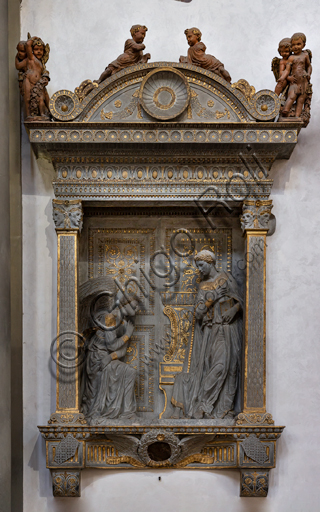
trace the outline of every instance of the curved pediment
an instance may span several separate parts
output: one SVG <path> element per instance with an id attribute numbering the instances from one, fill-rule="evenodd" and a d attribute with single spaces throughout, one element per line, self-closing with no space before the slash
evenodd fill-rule
<path id="1" fill-rule="evenodd" d="M 266 89 L 258 92 L 243 79 L 231 85 L 214 73 L 192 65 L 168 62 L 160 62 L 129 67 L 115 74 L 96 87 L 81 101 L 75 93 L 65 90 L 56 92 L 51 99 L 50 108 L 53 118 L 59 121 L 126 123 L 145 123 L 159 121 L 188 123 L 215 122 L 213 123 L 266 121 L 273 120 L 279 114 L 280 102 L 278 96 Z"/>

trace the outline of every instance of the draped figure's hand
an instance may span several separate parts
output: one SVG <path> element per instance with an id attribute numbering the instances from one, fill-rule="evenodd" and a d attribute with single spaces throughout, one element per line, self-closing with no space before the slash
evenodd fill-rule
<path id="1" fill-rule="evenodd" d="M 127 322 L 126 333 L 124 334 L 130 338 L 132 335 L 134 328 L 134 324 L 129 319 Z"/>
<path id="2" fill-rule="evenodd" d="M 222 315 L 222 319 L 224 323 L 231 323 L 234 317 L 238 311 L 239 309 L 238 304 L 236 304 L 236 305 L 229 309 Z"/>

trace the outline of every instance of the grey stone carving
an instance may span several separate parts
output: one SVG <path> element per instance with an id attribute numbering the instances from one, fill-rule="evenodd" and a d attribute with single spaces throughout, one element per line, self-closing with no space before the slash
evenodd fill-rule
<path id="1" fill-rule="evenodd" d="M 268 456 L 265 448 L 263 444 L 256 436 L 252 434 L 243 441 L 241 445 L 245 453 L 249 458 L 258 463 L 262 465 L 268 460 Z"/>
<path id="2" fill-rule="evenodd" d="M 274 421 L 271 414 L 269 413 L 265 413 L 261 414 L 257 413 L 246 414 L 244 413 L 240 413 L 237 418 L 237 420 L 236 424 L 239 425 L 274 425 Z"/>
<path id="3" fill-rule="evenodd" d="M 212 441 L 216 435 L 211 435 L 187 436 L 181 439 L 173 433 L 162 429 L 152 430 L 141 436 L 140 440 L 133 436 L 123 435 L 108 435 L 108 439 L 112 441 L 119 454 L 132 459 L 135 461 L 134 465 L 154 467 L 163 467 L 167 466 L 179 467 L 183 467 L 192 462 L 206 463 L 208 464 L 213 463 L 213 458 L 204 455 L 200 453 L 204 446 Z"/>
<path id="4" fill-rule="evenodd" d="M 83 379 L 82 411 L 88 421 L 92 424 L 100 423 L 107 419 L 123 418 L 134 419 L 136 410 L 136 400 L 134 390 L 136 378 L 136 370 L 123 362 L 129 341 L 134 329 L 135 313 L 138 306 L 138 300 L 136 296 L 128 297 L 122 296 L 115 303 L 114 284 L 110 278 L 104 276 L 97 278 L 91 279 L 79 287 L 81 329 L 86 333 L 87 343 L 87 351 Z"/>
<path id="5" fill-rule="evenodd" d="M 269 222 L 272 206 L 272 200 L 259 200 L 255 201 L 249 200 L 243 201 L 243 213 L 240 218 L 242 231 L 244 231 L 247 229 L 263 229 L 267 230 L 269 227 Z"/>
<path id="6" fill-rule="evenodd" d="M 55 200 L 55 198 L 52 202 L 53 206 L 53 218 L 55 225 L 56 229 L 67 230 L 77 230 L 81 231 L 83 223 L 83 219 L 82 202 L 78 200 Z"/>
<path id="7" fill-rule="evenodd" d="M 74 346 L 80 351 L 79 361 L 66 362 L 59 353 L 57 379 L 57 412 L 52 415 L 48 426 L 40 427 L 47 444 L 47 467 L 53 471 L 54 496 L 79 496 L 80 468 L 109 468 L 181 467 L 198 468 L 229 467 L 242 469 L 242 496 L 266 496 L 269 469 L 275 466 L 275 444 L 284 427 L 274 427 L 271 415 L 265 412 L 264 255 L 259 253 L 253 264 L 236 274 L 237 259 L 243 248 L 239 234 L 239 206 L 246 197 L 242 219 L 248 253 L 265 246 L 265 230 L 270 234 L 270 196 L 272 181 L 268 174 L 275 159 L 290 158 L 301 126 L 293 121 L 286 124 L 267 122 L 276 118 L 280 107 L 279 99 L 270 91 L 258 91 L 242 79 L 231 86 L 215 73 L 192 65 L 167 62 L 137 65 L 121 70 L 96 87 L 84 82 L 76 92 L 60 90 L 50 100 L 50 110 L 57 123 L 45 122 L 28 126 L 32 145 L 37 154 L 51 157 L 57 174 L 53 184 L 55 196 L 54 213 L 60 258 L 58 289 L 59 341 L 65 341 L 64 330 L 82 333 Z M 161 243 L 166 243 L 169 252 L 173 216 L 183 216 L 183 222 L 196 236 L 196 251 L 209 248 L 217 253 L 217 268 L 211 255 L 206 259 L 198 253 L 197 264 L 203 275 L 197 296 L 195 286 L 198 276 L 193 272 L 191 260 L 181 266 L 191 273 L 166 303 L 169 322 L 161 315 L 162 307 L 151 283 L 145 306 L 139 307 L 134 334 L 132 326 L 136 311 L 131 312 L 133 304 L 116 303 L 115 283 L 105 275 L 124 280 L 148 274 L 149 260 Z M 232 203 L 233 211 L 228 217 L 221 244 L 219 228 L 214 231 L 214 246 L 209 239 L 209 227 L 202 229 L 197 219 L 189 226 L 190 206 L 205 195 L 207 201 Z M 247 293 L 244 382 L 243 411 L 234 423 L 233 414 L 240 412 L 239 397 L 242 300 L 237 288 L 244 285 L 245 275 Z M 152 227 L 150 207 L 155 202 L 162 210 L 161 231 Z M 162 335 L 171 349 L 164 355 L 155 356 Z M 86 228 L 80 239 L 78 233 L 82 226 L 81 200 L 86 202 Z M 107 245 L 119 247 L 119 257 L 105 258 Z M 103 291 L 112 295 L 100 298 L 92 312 L 89 303 Z M 237 282 L 221 269 L 233 269 Z M 136 206 L 144 211 L 135 222 Z M 91 278 L 78 289 L 78 276 L 80 281 Z M 117 324 L 123 310 L 123 325 Z M 127 245 L 130 258 L 123 257 Z M 247 437 L 254 431 L 259 439 Z M 185 316 L 179 316 L 177 304 Z M 224 226 L 220 212 L 218 222 Z"/>
<path id="8" fill-rule="evenodd" d="M 148 114 L 157 119 L 164 120 L 172 119 L 177 117 L 187 108 L 190 98 L 190 87 L 184 75 L 177 70 L 172 69 L 168 70 L 155 70 L 150 72 L 146 77 L 142 83 L 140 91 L 140 98 L 143 108 Z"/>
<path id="9" fill-rule="evenodd" d="M 237 284 L 232 275 L 225 272 L 218 272 L 215 266 L 216 258 L 212 252 L 204 250 L 196 254 L 195 261 L 202 277 L 195 306 L 195 324 L 194 337 L 190 344 L 189 355 L 185 360 L 183 372 L 176 375 L 171 402 L 175 406 L 174 417 L 178 417 L 182 414 L 189 418 L 233 419 L 235 402 L 239 381 L 241 350 L 241 322 L 242 300 L 239 293 Z"/>
<path id="10" fill-rule="evenodd" d="M 52 476 L 53 492 L 53 497 L 80 497 L 80 476 L 81 474 L 79 470 L 66 470 L 68 471 L 60 470 L 51 471 Z"/>
<path id="11" fill-rule="evenodd" d="M 268 493 L 269 477 L 269 470 L 249 470 L 241 470 L 240 497 L 266 497 Z"/>
<path id="12" fill-rule="evenodd" d="M 58 464 L 62 464 L 74 456 L 78 447 L 80 443 L 70 434 L 69 434 L 57 445 L 54 461 Z"/>
<path id="13" fill-rule="evenodd" d="M 86 421 L 84 415 L 80 413 L 56 413 L 58 412 L 51 414 L 50 419 L 47 424 L 86 424 Z"/>
<path id="14" fill-rule="evenodd" d="M 107 109 L 107 113 L 111 114 L 115 112 L 113 108 L 114 102 L 120 100 L 124 105 L 132 94 L 138 92 L 141 100 L 143 93 L 143 79 L 154 70 L 163 73 L 168 73 L 165 83 L 158 83 L 154 89 L 144 99 L 149 102 L 152 112 L 159 114 L 161 120 L 171 119 L 178 115 L 178 103 L 182 108 L 179 115 L 183 114 L 184 122 L 190 122 L 193 114 L 176 101 L 180 92 L 172 82 L 172 77 L 175 72 L 180 73 L 184 79 L 190 83 L 190 91 L 198 93 L 200 87 L 207 100 L 211 100 L 220 104 L 219 112 L 223 112 L 225 107 L 234 120 L 269 121 L 275 119 L 280 109 L 280 100 L 276 94 L 268 90 L 262 90 L 251 94 L 253 88 L 244 80 L 240 81 L 246 84 L 245 89 L 250 89 L 250 96 L 237 87 L 238 83 L 232 85 L 226 84 L 224 79 L 212 71 L 187 63 L 162 62 L 162 63 L 139 64 L 123 69 L 102 82 L 80 101 L 76 93 L 66 90 L 57 91 L 51 98 L 49 106 L 53 118 L 60 121 L 67 121 L 76 119 L 80 121 L 101 121 L 101 111 Z M 131 113 L 128 122 L 136 122 L 140 118 L 140 108 L 137 113 Z M 113 119 L 112 115 L 103 119 L 109 122 Z M 152 119 L 144 117 L 144 121 L 152 122 Z M 199 118 L 197 114 L 193 119 L 198 122 Z M 165 91 L 162 87 L 168 87 L 171 91 Z M 157 96 L 158 87 L 162 88 Z M 225 121 L 223 116 L 220 121 Z M 171 118 L 171 111 L 174 115 Z M 126 87 L 121 86 L 125 83 Z"/>

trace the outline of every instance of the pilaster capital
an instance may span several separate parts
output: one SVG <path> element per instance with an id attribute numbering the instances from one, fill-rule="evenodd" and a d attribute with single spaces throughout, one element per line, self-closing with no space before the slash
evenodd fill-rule
<path id="1" fill-rule="evenodd" d="M 52 199 L 53 211 L 53 218 L 55 225 L 56 230 L 62 230 L 66 231 L 71 230 L 77 230 L 81 231 L 83 223 L 83 215 L 82 202 L 79 200 L 62 200 Z"/>
<path id="2" fill-rule="evenodd" d="M 269 230 L 269 223 L 271 211 L 273 207 L 272 200 L 245 200 L 243 203 L 243 209 L 242 214 L 240 217 L 241 227 L 244 232 L 250 229 L 265 230 Z"/>

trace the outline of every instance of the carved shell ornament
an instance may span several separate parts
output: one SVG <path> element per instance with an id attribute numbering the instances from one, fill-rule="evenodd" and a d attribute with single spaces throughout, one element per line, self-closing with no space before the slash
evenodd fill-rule
<path id="1" fill-rule="evenodd" d="M 188 106 L 190 99 L 190 87 L 184 75 L 180 72 L 172 68 L 165 68 L 160 70 L 155 70 L 148 74 L 142 82 L 139 95 L 141 104 L 144 110 L 151 116 L 159 120 L 169 120 L 178 117 Z"/>
<path id="2" fill-rule="evenodd" d="M 81 107 L 80 102 L 76 94 L 70 91 L 66 90 L 62 90 L 55 93 L 50 100 L 49 107 L 51 113 L 54 118 L 61 121 L 67 121 L 75 119 L 79 115 L 81 111 Z"/>
<path id="3" fill-rule="evenodd" d="M 279 104 L 279 99 L 275 95 L 271 95 L 269 91 L 262 90 L 255 95 L 253 99 L 254 106 L 256 110 L 261 116 L 269 119 L 276 116 L 279 110 L 280 105 Z"/>

